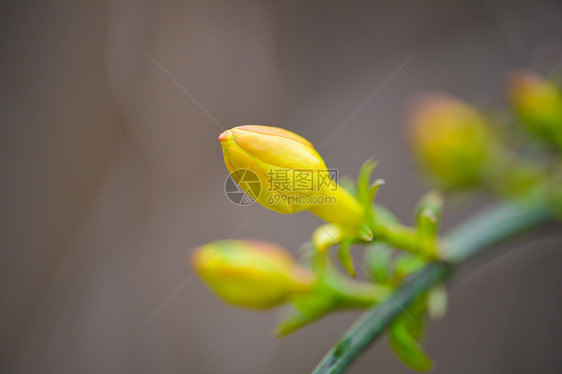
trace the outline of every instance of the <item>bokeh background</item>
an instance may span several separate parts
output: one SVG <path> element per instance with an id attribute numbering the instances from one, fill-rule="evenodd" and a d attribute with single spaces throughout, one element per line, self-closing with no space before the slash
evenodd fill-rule
<path id="1" fill-rule="evenodd" d="M 545 75 L 562 62 L 562 4 L 554 1 L 389 2 L 173 1 L 114 1 L 21 1 L 3 2 L 0 8 L 1 155 L 0 372 L 11 373 L 308 373 L 357 316 L 354 312 L 336 314 L 279 341 L 270 334 L 278 319 L 276 313 L 259 313 L 227 307 L 206 290 L 187 265 L 189 250 L 214 239 L 254 237 L 276 241 L 295 252 L 319 222 L 307 212 L 285 217 L 257 206 L 241 207 L 230 204 L 223 191 L 226 174 L 217 137 L 222 129 L 245 123 L 280 125 L 304 136 L 318 146 L 329 167 L 355 177 L 362 162 L 373 155 L 381 161 L 375 175 L 388 181 L 377 198 L 408 223 L 415 203 L 427 188 L 410 157 L 404 137 L 404 112 L 408 99 L 424 89 L 445 90 L 486 108 L 502 104 L 504 75 L 511 68 L 531 68 Z M 509 243 L 513 250 L 467 265 L 451 285 L 451 306 L 446 318 L 430 326 L 426 348 L 436 362 L 435 373 L 562 373 L 561 296 L 562 232 L 554 226 Z M 355 363 L 349 373 L 409 373 L 381 340 Z M 487 197 L 467 196 L 447 201 L 445 230 L 492 201 Z"/>

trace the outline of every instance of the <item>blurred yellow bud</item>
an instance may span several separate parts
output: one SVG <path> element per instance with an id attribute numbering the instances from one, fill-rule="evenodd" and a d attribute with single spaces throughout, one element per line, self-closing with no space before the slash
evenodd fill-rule
<path id="1" fill-rule="evenodd" d="M 320 252 L 326 252 L 329 248 L 331 246 L 340 242 L 345 238 L 350 236 L 350 233 L 346 233 L 342 227 L 336 225 L 330 224 L 324 224 L 315 230 L 312 235 L 311 240 L 315 249 Z"/>
<path id="2" fill-rule="evenodd" d="M 310 142 L 298 135 L 287 130 L 275 127 L 256 125 L 243 125 L 223 132 L 219 137 L 226 166 L 232 177 L 248 195 L 265 207 L 284 214 L 289 214 L 307 210 L 330 222 L 351 226 L 359 226 L 363 220 L 363 209 L 355 198 L 337 184 L 331 176 L 323 160 Z M 245 183 L 244 177 L 250 171 L 260 183 Z"/>
<path id="3" fill-rule="evenodd" d="M 556 144 L 562 148 L 562 90 L 558 85 L 545 79 L 531 71 L 515 71 L 508 76 L 507 85 L 507 92 L 508 100 L 527 129 L 544 140 Z"/>
<path id="4" fill-rule="evenodd" d="M 287 250 L 274 243 L 251 240 L 226 240 L 213 242 L 198 248 L 191 256 L 191 266 L 214 293 L 227 302 L 241 306 L 256 309 L 265 309 L 273 307 L 286 301 L 290 295 L 309 291 L 313 287 L 315 280 L 313 273 L 308 269 L 298 264 Z"/>
<path id="5" fill-rule="evenodd" d="M 492 136 L 482 115 L 474 108 L 468 104 L 453 97 L 437 94 L 427 94 L 415 101 L 410 109 L 408 118 L 410 133 L 410 139 L 414 153 L 423 168 L 431 174 L 442 186 L 451 188 L 472 186 L 476 184 L 481 180 L 484 166 L 488 159 L 492 150 Z"/>

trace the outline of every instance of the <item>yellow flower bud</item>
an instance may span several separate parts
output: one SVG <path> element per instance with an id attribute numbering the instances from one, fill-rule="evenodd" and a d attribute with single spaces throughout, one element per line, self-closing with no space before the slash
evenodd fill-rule
<path id="1" fill-rule="evenodd" d="M 492 150 L 492 136 L 483 117 L 475 108 L 464 102 L 452 97 L 436 94 L 427 94 L 414 103 L 409 112 L 410 139 L 414 153 L 423 168 L 436 178 L 438 182 L 446 187 L 465 187 L 477 184 L 481 179 L 485 164 L 488 160 Z"/>
<path id="2" fill-rule="evenodd" d="M 270 308 L 287 301 L 288 297 L 293 294 L 309 291 L 313 287 L 315 280 L 313 273 L 308 269 L 298 264 L 287 250 L 273 243 L 251 240 L 228 240 L 213 242 L 198 248 L 191 256 L 191 266 L 214 293 L 224 300 L 235 305 L 256 309 L 263 309 Z"/>
<path id="3" fill-rule="evenodd" d="M 244 125 L 223 132 L 219 137 L 226 166 L 233 178 L 244 191 L 265 207 L 284 214 L 289 214 L 307 210 L 330 222 L 358 228 L 363 220 L 364 212 L 357 200 L 341 187 L 331 178 L 323 160 L 310 142 L 296 134 L 281 128 L 257 125 Z M 239 170 L 253 171 L 260 183 L 259 196 L 248 184 L 241 180 Z"/>
<path id="4" fill-rule="evenodd" d="M 549 81 L 530 71 L 516 71 L 509 75 L 507 83 L 507 92 L 508 100 L 527 129 L 544 140 L 562 147 L 562 89 L 553 82 Z"/>

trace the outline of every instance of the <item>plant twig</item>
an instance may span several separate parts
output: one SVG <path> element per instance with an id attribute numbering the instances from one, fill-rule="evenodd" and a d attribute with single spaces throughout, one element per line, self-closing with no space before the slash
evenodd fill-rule
<path id="1" fill-rule="evenodd" d="M 493 207 L 478 214 L 457 227 L 445 236 L 445 241 L 449 263 L 432 263 L 406 281 L 402 286 L 385 301 L 364 313 L 349 329 L 340 340 L 325 356 L 314 370 L 312 374 L 327 373 L 333 374 L 344 372 L 365 349 L 380 336 L 395 318 L 403 312 L 417 296 L 429 289 L 433 285 L 444 280 L 450 275 L 455 266 L 464 262 L 475 255 L 505 239 L 530 230 L 551 219 L 552 215 L 546 206 L 525 206 L 514 203 L 510 203 Z"/>

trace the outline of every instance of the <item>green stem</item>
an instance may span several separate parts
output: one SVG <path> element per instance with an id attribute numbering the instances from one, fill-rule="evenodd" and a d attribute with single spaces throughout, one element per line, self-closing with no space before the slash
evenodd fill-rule
<path id="1" fill-rule="evenodd" d="M 404 250 L 416 255 L 423 257 L 431 261 L 442 260 L 447 259 L 442 252 L 440 240 L 424 240 L 417 229 L 403 225 L 396 221 L 387 219 L 384 215 L 379 214 L 380 207 L 374 207 L 374 213 L 370 218 L 369 225 L 375 237 L 389 245 L 395 248 Z"/>
<path id="2" fill-rule="evenodd" d="M 331 290 L 334 296 L 339 299 L 342 307 L 347 307 L 368 308 L 375 304 L 383 301 L 389 295 L 390 291 L 387 287 L 369 282 L 365 282 L 355 281 L 343 276 L 338 273 L 333 279 L 332 277 L 327 285 Z"/>
<path id="3" fill-rule="evenodd" d="M 454 269 L 454 264 L 460 264 L 475 255 L 505 239 L 536 227 L 552 218 L 552 213 L 544 205 L 536 206 L 524 206 L 512 203 L 497 206 L 489 209 L 473 217 L 450 232 L 445 238 L 447 255 L 451 259 L 451 263 L 432 263 L 406 281 L 392 296 L 382 303 L 365 312 L 350 328 L 333 348 L 326 355 L 312 373 L 341 373 L 374 341 L 378 338 L 395 318 L 403 312 L 417 296 L 426 291 L 433 285 L 444 280 Z"/>
<path id="4" fill-rule="evenodd" d="M 389 245 L 396 248 L 402 249 L 414 254 L 430 260 L 435 260 L 439 259 L 440 251 L 438 241 L 434 241 L 420 240 L 420 236 L 416 229 L 395 223 L 386 223 L 383 225 L 379 226 L 378 232 L 375 230 L 375 236 L 379 235 Z"/>
<path id="5" fill-rule="evenodd" d="M 315 271 L 324 287 L 328 288 L 331 294 L 338 299 L 342 306 L 348 307 L 367 308 L 383 300 L 390 293 L 389 289 L 378 284 L 374 284 L 370 282 L 364 282 L 352 280 L 342 275 L 331 263 L 328 259 L 327 253 L 317 253 L 315 257 Z"/>

